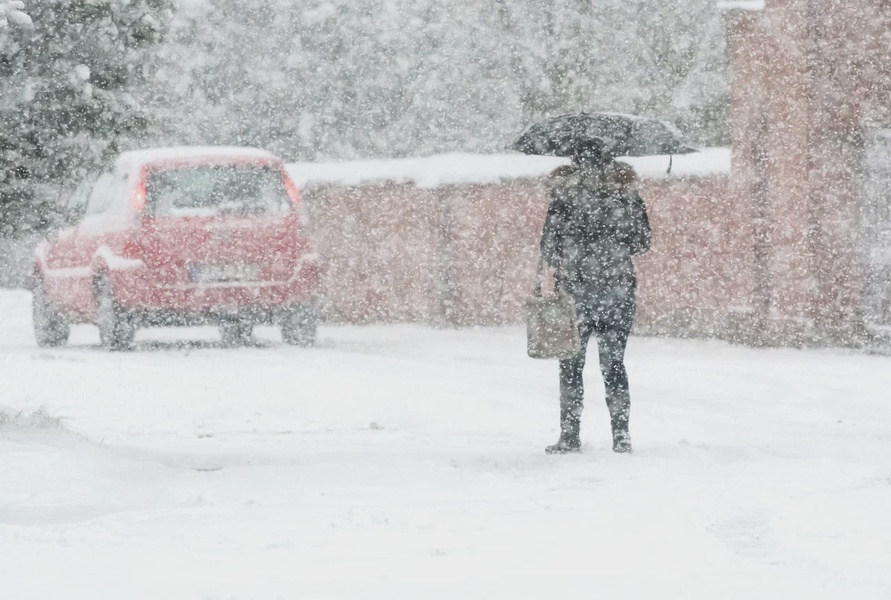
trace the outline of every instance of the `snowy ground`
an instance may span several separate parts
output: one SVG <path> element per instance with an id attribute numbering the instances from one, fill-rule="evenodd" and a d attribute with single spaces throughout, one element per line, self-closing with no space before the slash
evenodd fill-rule
<path id="1" fill-rule="evenodd" d="M 596 369 L 588 371 L 589 405 L 584 424 L 584 454 L 549 458 L 541 449 L 557 437 L 556 365 L 525 359 L 523 331 L 517 328 L 452 331 L 414 327 L 322 328 L 320 348 L 304 350 L 281 346 L 273 329 L 259 331 L 256 347 L 232 351 L 218 347 L 214 329 L 144 331 L 134 353 L 105 354 L 92 327 L 76 328 L 70 348 L 38 350 L 30 332 L 28 293 L 0 291 L 0 403 L 6 407 L 0 432 L 0 581 L 2 599 L 143 599 L 400 598 L 820 599 L 891 598 L 891 359 L 837 351 L 752 350 L 711 342 L 632 338 L 628 360 L 632 383 L 634 455 L 618 456 L 609 451 L 607 418 Z"/>

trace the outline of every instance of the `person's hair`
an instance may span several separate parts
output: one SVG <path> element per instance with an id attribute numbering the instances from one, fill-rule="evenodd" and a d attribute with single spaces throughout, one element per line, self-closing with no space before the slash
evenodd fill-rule
<path id="1" fill-rule="evenodd" d="M 635 184 L 637 180 L 637 174 L 634 168 L 630 165 L 624 162 L 614 161 L 613 166 L 617 183 L 627 186 L 631 186 Z"/>
<path id="2" fill-rule="evenodd" d="M 609 156 L 601 154 L 576 154 L 571 157 L 572 163 L 576 168 L 591 169 L 601 169 L 614 162 L 613 158 Z"/>
<path id="3" fill-rule="evenodd" d="M 567 177 L 571 175 L 575 172 L 575 168 L 570 165 L 561 165 L 550 172 L 547 177 L 549 182 L 553 182 Z"/>

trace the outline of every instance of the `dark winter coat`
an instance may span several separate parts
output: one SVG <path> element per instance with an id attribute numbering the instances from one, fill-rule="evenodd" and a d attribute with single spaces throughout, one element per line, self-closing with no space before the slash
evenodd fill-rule
<path id="1" fill-rule="evenodd" d="M 557 270 L 557 279 L 575 299 L 577 310 L 607 325 L 613 324 L 630 328 L 635 306 L 636 279 L 632 256 L 646 252 L 651 245 L 651 232 L 644 202 L 636 190 L 634 169 L 622 163 L 611 161 L 604 165 L 583 165 L 568 169 L 564 167 L 554 174 L 550 192 L 550 203 L 541 241 L 541 252 L 547 263 Z"/>

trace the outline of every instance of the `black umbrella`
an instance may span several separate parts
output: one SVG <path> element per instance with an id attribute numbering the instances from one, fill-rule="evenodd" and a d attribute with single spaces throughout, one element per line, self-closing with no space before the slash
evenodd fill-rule
<path id="1" fill-rule="evenodd" d="M 638 156 L 691 153 L 697 151 L 688 145 L 682 134 L 673 126 L 655 119 L 617 113 L 580 113 L 560 116 L 529 126 L 513 144 L 511 148 L 527 154 L 565 156 L 599 156 L 603 157 Z"/>

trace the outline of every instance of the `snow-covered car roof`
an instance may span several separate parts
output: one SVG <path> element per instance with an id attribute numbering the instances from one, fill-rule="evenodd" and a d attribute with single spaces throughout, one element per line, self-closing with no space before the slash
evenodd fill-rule
<path id="1" fill-rule="evenodd" d="M 127 169 L 159 162 L 192 161 L 229 159 L 238 160 L 267 160 L 273 162 L 279 162 L 280 158 L 265 150 L 247 147 L 225 146 L 182 146 L 178 147 L 156 148 L 122 152 L 116 162 L 118 168 Z"/>

